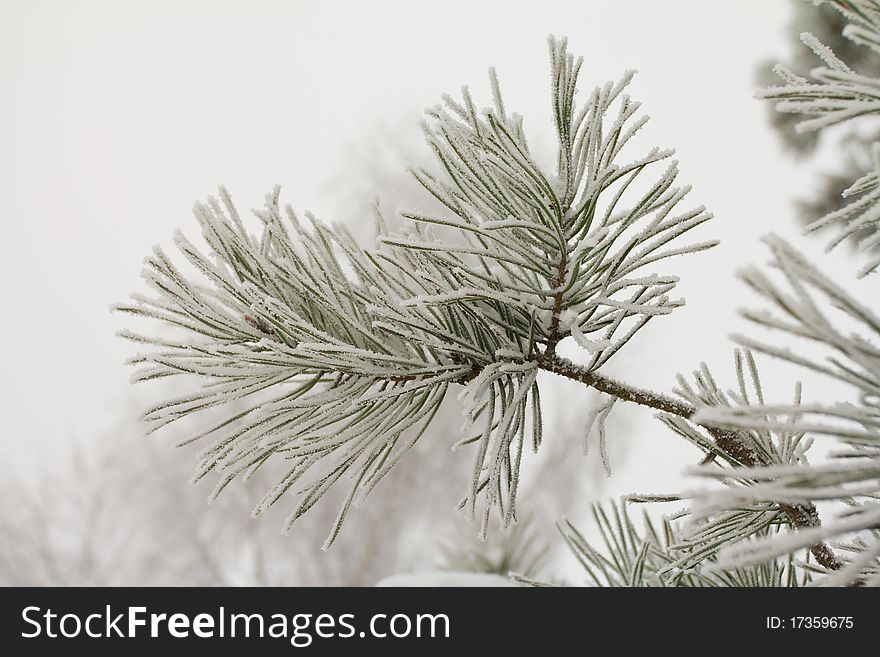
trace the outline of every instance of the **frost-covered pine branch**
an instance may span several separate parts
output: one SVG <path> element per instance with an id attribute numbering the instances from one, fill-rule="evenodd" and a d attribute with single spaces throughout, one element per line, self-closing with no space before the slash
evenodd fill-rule
<path id="1" fill-rule="evenodd" d="M 764 240 L 772 251 L 774 276 L 757 267 L 745 268 L 740 277 L 767 303 L 767 309 L 742 311 L 757 326 L 785 334 L 785 343 L 738 334 L 734 339 L 749 350 L 797 365 L 843 384 L 852 391 L 845 400 L 802 403 L 799 386 L 792 403 L 767 403 L 754 374 L 755 393 L 749 399 L 743 386 L 742 366 L 738 363 L 739 392 L 717 395 L 717 386 L 705 370 L 700 380 L 699 393 L 687 392 L 697 411 L 687 422 L 671 416 L 666 421 L 695 443 L 699 436 L 689 432 L 694 422 L 752 440 L 752 448 L 762 459 L 736 468 L 720 467 L 713 461 L 694 470 L 695 474 L 724 485 L 721 489 L 695 492 L 692 513 L 705 526 L 723 531 L 719 516 L 773 507 L 785 510 L 797 530 L 780 536 L 750 536 L 748 532 L 729 531 L 729 540 L 717 550 L 719 567 L 740 567 L 774 560 L 811 546 L 817 563 L 801 565 L 820 576 L 814 582 L 826 585 L 880 585 L 880 337 L 880 316 L 782 239 L 771 235 Z M 809 35 L 803 38 L 826 65 L 812 72 L 815 83 L 780 69 L 787 86 L 767 89 L 763 96 L 779 101 L 777 109 L 813 116 L 801 124 L 802 129 L 820 129 L 876 111 L 876 80 L 859 75 Z M 861 197 L 816 223 L 815 228 L 837 222 L 845 225 L 833 243 L 875 227 L 880 212 L 876 170 L 857 181 L 844 195 Z M 880 4 L 869 0 L 833 3 L 850 22 L 843 35 L 880 53 Z M 835 441 L 828 459 L 812 464 L 805 453 L 814 440 Z M 868 232 L 861 245 L 871 250 L 876 244 L 876 232 Z M 873 271 L 880 262 L 872 256 L 859 275 Z M 821 503 L 829 510 L 822 523 L 814 506 Z"/>
<path id="2" fill-rule="evenodd" d="M 693 375 L 692 383 L 680 375 L 675 393 L 682 403 L 696 410 L 690 415 L 662 411 L 658 416 L 663 423 L 705 455 L 700 466 L 690 472 L 724 483 L 724 488 L 657 495 L 629 495 L 628 501 L 643 503 L 690 501 L 690 506 L 680 508 L 662 520 L 662 532 L 646 519 L 645 532 L 638 533 L 625 507 L 594 508 L 594 517 L 606 548 L 593 547 L 569 522 L 559 525 L 563 535 L 595 584 L 622 586 L 793 586 L 811 581 L 811 573 L 841 571 L 845 562 L 824 542 L 834 530 L 823 531 L 814 502 L 826 499 L 819 494 L 801 495 L 779 484 L 780 472 L 803 472 L 808 465 L 807 453 L 814 441 L 798 423 L 802 409 L 800 384 L 796 384 L 792 403 L 781 410 L 767 406 L 756 362 L 750 350 L 737 350 L 734 355 L 735 386 L 724 389 L 704 363 Z M 761 543 L 792 546 L 754 559 L 731 559 L 729 555 Z M 761 425 L 752 420 L 740 424 L 718 420 L 734 415 L 762 418 Z M 644 579 L 632 580 L 634 572 Z"/>
<path id="3" fill-rule="evenodd" d="M 880 407 L 877 402 L 880 397 L 880 318 L 781 239 L 772 236 L 766 240 L 774 255 L 773 265 L 782 275 L 779 283 L 756 267 L 744 270 L 741 277 L 771 305 L 772 310 L 744 311 L 745 316 L 757 324 L 824 347 L 824 357 L 803 354 L 798 350 L 744 336 L 734 336 L 739 343 L 755 351 L 802 366 L 848 385 L 855 394 L 848 401 L 802 404 L 798 393 L 793 403 L 769 404 L 761 397 L 746 405 L 700 405 L 693 420 L 732 431 L 755 434 L 777 433 L 801 444 L 804 434 L 816 435 L 816 439 L 836 439 L 839 444 L 826 463 L 812 464 L 798 458 L 780 459 L 767 468 L 749 468 L 735 473 L 737 479 L 748 478 L 750 487 L 732 485 L 722 491 L 701 497 L 705 509 L 729 508 L 749 502 L 784 502 L 795 505 L 832 501 L 838 502 L 836 517 L 820 526 L 817 520 L 784 540 L 758 542 L 728 549 L 728 560 L 738 563 L 770 558 L 819 541 L 838 540 L 843 560 L 836 569 L 826 583 L 844 583 L 860 578 L 862 583 L 880 583 L 880 504 Z M 698 474 L 733 484 L 730 472 L 702 469 Z M 799 449 L 783 451 L 794 456 Z"/>
<path id="4" fill-rule="evenodd" d="M 160 338 L 124 331 L 125 336 L 155 349 L 133 358 L 138 382 L 184 374 L 202 383 L 193 393 L 157 404 L 143 415 L 152 430 L 211 408 L 220 415 L 214 426 L 190 440 L 207 440 L 195 479 L 217 474 L 216 496 L 236 477 L 247 478 L 269 462 L 284 464 L 284 473 L 253 511 L 258 515 L 291 493 L 295 501 L 286 529 L 344 477 L 348 492 L 325 545 L 333 543 L 351 506 L 358 507 L 423 434 L 452 387 L 459 389 L 465 410 L 465 434 L 455 447 L 472 450 L 471 482 L 460 504 L 486 533 L 492 512 L 503 528 L 516 521 L 521 464 L 527 450 L 537 451 L 544 438 L 538 372 L 556 373 L 609 396 L 586 422 L 607 465 L 605 419 L 617 400 L 653 408 L 668 427 L 700 449 L 705 458 L 695 473 L 721 486 L 662 498 L 693 501 L 680 520 L 638 533 L 624 509 L 595 511 L 609 550 L 597 551 L 568 523 L 562 533 L 593 579 L 612 585 L 793 585 L 823 574 L 825 583 L 874 583 L 878 573 L 877 494 L 880 379 L 876 316 L 779 239 L 768 239 L 786 286 L 752 268 L 743 276 L 777 311 L 746 314 L 758 323 L 826 346 L 835 354 L 823 363 L 751 338 L 739 338 L 733 390 L 721 388 L 705 365 L 668 396 L 609 378 L 602 369 L 653 317 L 668 314 L 684 302 L 671 296 L 678 278 L 653 269 L 662 260 L 711 248 L 715 241 L 682 242 L 681 237 L 712 217 L 703 207 L 681 208 L 690 188 L 676 184 L 677 167 L 670 151 L 655 148 L 632 155 L 632 140 L 648 120 L 625 92 L 633 73 L 594 89 L 581 107 L 575 102 L 581 61 L 568 53 L 565 41 L 550 40 L 551 102 L 558 151 L 553 172 L 543 170 L 529 151 L 522 118 L 506 109 L 496 74 L 490 73 L 493 107 L 478 112 L 468 90 L 429 110 L 423 132 L 437 159 L 437 171 L 414 170 L 416 180 L 445 212 L 404 211 L 405 228 L 392 232 L 376 207 L 376 243 L 365 249 L 345 229 L 281 207 L 277 187 L 258 212 L 256 233 L 237 212 L 226 190 L 195 208 L 206 250 L 177 233 L 175 243 L 188 264 L 183 269 L 156 247 L 143 275 L 154 292 L 118 309 L 159 320 L 174 330 Z M 853 385 L 859 394 L 856 404 L 802 404 L 799 386 L 791 404 L 766 403 L 752 352 L 783 358 Z M 822 106 L 815 86 L 783 72 L 789 109 L 825 116 L 832 105 L 845 114 L 866 99 Z M 810 434 L 836 436 L 846 448 L 831 463 L 812 465 L 807 459 Z M 843 63 L 809 39 L 833 76 L 858 87 Z M 845 504 L 844 512 L 822 525 L 815 504 L 829 499 Z M 581 364 L 559 356 L 557 346 L 569 339 L 581 348 Z M 822 309 L 823 302 L 848 318 L 844 331 Z M 855 189 L 872 199 L 874 181 L 868 176 Z"/>
<path id="5" fill-rule="evenodd" d="M 780 112 L 807 117 L 796 124 L 796 131 L 803 133 L 823 131 L 828 128 L 880 113 L 880 81 L 875 72 L 863 73 L 851 67 L 811 34 L 806 32 L 801 35 L 802 42 L 814 52 L 818 66 L 806 78 L 781 65 L 774 69 L 784 84 L 761 90 L 759 97 L 776 101 L 776 109 Z M 876 270 L 880 265 L 880 157 L 875 143 L 871 169 L 851 184 L 843 193 L 844 205 L 807 225 L 806 231 L 811 232 L 830 226 L 836 228 L 836 236 L 827 244 L 830 249 L 851 238 L 868 254 L 867 261 L 858 273 L 863 276 Z M 873 61 L 880 55 L 880 4 L 875 0 L 825 0 L 826 4 L 838 9 L 848 22 L 842 35 L 853 43 L 869 50 Z"/>
<path id="6" fill-rule="evenodd" d="M 641 519 L 641 529 L 633 519 L 627 502 L 592 505 L 592 519 L 601 539 L 601 545 L 592 544 L 568 519 L 559 522 L 559 530 L 583 569 L 589 584 L 595 586 L 632 587 L 792 587 L 810 582 L 810 571 L 799 569 L 793 557 L 783 560 L 771 559 L 738 567 L 719 568 L 716 558 L 715 540 L 699 540 L 701 536 L 686 532 L 686 522 L 675 516 L 664 517 L 659 523 L 654 521 L 645 513 Z M 727 517 L 726 522 L 758 537 L 777 535 L 778 527 L 771 514 L 757 521 L 742 525 L 740 519 Z M 669 498 L 650 498 L 651 503 L 679 499 L 673 496 Z"/>
<path id="7" fill-rule="evenodd" d="M 625 400 L 689 414 L 694 410 L 666 398 L 608 379 L 599 370 L 652 318 L 672 312 L 684 302 L 671 296 L 678 278 L 653 270 L 661 260 L 710 248 L 714 240 L 681 244 L 681 237 L 712 217 L 703 207 L 680 208 L 691 188 L 676 185 L 677 167 L 671 151 L 655 148 L 630 156 L 631 141 L 648 120 L 625 92 L 633 73 L 594 89 L 582 106 L 575 103 L 581 62 L 569 53 L 565 41 L 550 40 L 551 98 L 558 149 L 555 170 L 545 172 L 531 155 L 521 118 L 505 106 L 496 74 L 490 74 L 494 107 L 478 112 L 468 90 L 430 110 L 423 131 L 438 160 L 438 171 L 415 170 L 414 177 L 447 211 L 438 217 L 417 211 L 403 213 L 407 227 L 392 233 L 377 208 L 375 248 L 361 248 L 341 225 L 328 226 L 308 215 L 304 222 L 288 207 L 282 210 L 277 189 L 268 197 L 253 234 L 225 191 L 194 208 L 208 250 L 203 251 L 179 233 L 174 242 L 198 277 L 185 272 L 157 247 L 143 274 L 155 294 L 118 307 L 122 311 L 157 319 L 176 330 L 171 337 L 148 337 L 126 330 L 125 337 L 158 348 L 135 358 L 138 382 L 185 373 L 202 383 L 192 394 L 155 404 L 143 417 L 153 430 L 208 408 L 235 409 L 193 440 L 208 440 L 195 478 L 214 472 L 220 476 L 215 495 L 238 476 L 246 478 L 270 460 L 286 463 L 286 473 L 255 508 L 256 515 L 292 492 L 296 503 L 287 528 L 340 479 L 349 478 L 349 492 L 326 544 L 333 542 L 351 506 L 358 506 L 419 438 L 452 386 L 462 386 L 468 432 L 458 445 L 473 450 L 472 483 L 461 504 L 485 528 L 493 508 L 504 526 L 515 520 L 520 467 L 525 450 L 537 450 L 543 440 L 538 371 L 557 372 Z M 585 364 L 576 365 L 555 355 L 558 343 L 570 338 L 585 350 Z"/>
<path id="8" fill-rule="evenodd" d="M 772 252 L 774 276 L 757 267 L 745 268 L 740 277 L 767 303 L 770 309 L 742 311 L 756 325 L 785 334 L 785 344 L 744 335 L 733 336 L 744 349 L 735 352 L 736 385 L 724 389 L 704 364 L 694 374 L 693 384 L 679 376 L 676 396 L 695 412 L 689 414 L 670 404 L 660 415 L 660 420 L 706 455 L 702 463 L 690 471 L 713 486 L 673 495 L 635 497 L 637 501 L 689 500 L 689 505 L 665 520 L 662 534 L 649 525 L 644 533 L 637 532 L 623 508 L 594 514 L 606 544 L 604 552 L 591 546 L 571 525 L 562 525 L 563 534 L 594 582 L 615 585 L 685 585 L 722 576 L 729 585 L 732 573 L 762 573 L 762 585 L 879 585 L 880 577 L 880 317 L 783 240 L 772 235 L 764 239 Z M 879 111 L 876 78 L 857 73 L 809 34 L 802 38 L 824 65 L 811 72 L 812 81 L 781 67 L 776 70 L 786 84 L 763 91 L 761 96 L 777 101 L 777 110 L 808 116 L 799 125 L 800 130 L 820 130 Z M 771 404 L 765 398 L 753 352 L 801 366 L 849 386 L 853 395 L 844 401 L 803 402 L 799 383 L 791 401 Z M 809 231 L 833 224 L 842 226 L 831 246 L 854 236 L 868 252 L 877 247 L 877 218 L 880 214 L 879 165 L 875 154 L 875 167 L 843 193 L 849 202 L 812 225 Z M 830 3 L 849 20 L 844 36 L 880 55 L 880 3 L 869 0 Z M 813 464 L 807 453 L 816 441 L 836 440 L 829 457 Z M 875 271 L 880 261 L 871 254 L 860 275 Z M 810 351 L 788 345 L 801 340 L 811 345 Z M 820 521 L 817 504 L 826 509 L 824 522 Z"/>

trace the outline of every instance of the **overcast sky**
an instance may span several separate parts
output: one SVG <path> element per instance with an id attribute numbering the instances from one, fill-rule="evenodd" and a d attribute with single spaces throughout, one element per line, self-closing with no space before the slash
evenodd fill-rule
<path id="1" fill-rule="evenodd" d="M 768 259 L 757 238 L 772 229 L 815 254 L 821 245 L 799 238 L 791 200 L 808 186 L 812 172 L 791 165 L 768 126 L 765 107 L 753 99 L 757 63 L 786 55 L 784 31 L 791 10 L 788 0 L 639 0 L 372 2 L 21 1 L 0 3 L 0 202 L 5 214 L 2 267 L 3 446 L 8 463 L 23 464 L 30 456 L 47 454 L 72 436 L 103 435 L 135 397 L 123 359 L 134 349 L 113 335 L 126 322 L 107 308 L 141 286 L 141 262 L 154 243 L 169 245 L 174 228 L 194 234 L 191 205 L 225 183 L 243 208 L 256 207 L 275 183 L 282 184 L 284 201 L 325 219 L 350 218 L 350 190 L 360 190 L 357 168 L 384 158 L 377 132 L 415 144 L 420 110 L 467 83 L 486 106 L 486 69 L 495 65 L 509 106 L 525 116 L 527 130 L 539 145 L 550 137 L 546 35 L 568 35 L 573 51 L 585 55 L 580 94 L 632 67 L 640 71 L 630 90 L 652 117 L 640 144 L 678 148 L 682 180 L 694 184 L 693 198 L 715 212 L 718 220 L 700 238 L 721 237 L 721 248 L 674 264 L 688 307 L 649 326 L 614 373 L 634 384 L 669 390 L 676 372 L 693 368 L 704 358 L 730 373 L 727 334 L 739 324 L 734 311 L 749 298 L 732 274 L 739 265 Z M 692 454 L 646 415 L 637 444 L 645 462 L 681 466 L 679 455 Z M 639 469 L 615 481 L 614 492 L 663 486 L 654 467 L 652 479 Z M 838 266 L 845 254 L 824 260 Z"/>

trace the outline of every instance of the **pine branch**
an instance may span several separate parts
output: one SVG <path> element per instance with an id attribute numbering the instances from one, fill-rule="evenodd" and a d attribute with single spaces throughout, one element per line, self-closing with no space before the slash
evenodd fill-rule
<path id="1" fill-rule="evenodd" d="M 705 537 L 695 542 L 680 522 L 666 517 L 659 523 L 655 523 L 644 513 L 641 531 L 637 528 L 627 504 L 611 502 L 607 504 L 594 504 L 592 508 L 593 520 L 601 538 L 602 547 L 592 545 L 570 521 L 564 520 L 558 524 L 559 531 L 594 586 L 655 587 L 794 587 L 806 584 L 810 579 L 810 571 L 802 567 L 790 556 L 785 562 L 776 559 L 737 567 L 720 567 L 716 558 L 717 549 L 721 541 Z M 766 513 L 749 527 L 750 533 L 761 537 L 778 535 L 778 529 L 773 513 Z"/>
<path id="2" fill-rule="evenodd" d="M 390 232 L 378 210 L 376 247 L 364 250 L 342 226 L 327 226 L 309 215 L 303 223 L 289 207 L 282 213 L 277 189 L 267 197 L 260 235 L 250 234 L 226 191 L 195 208 L 208 254 L 178 234 L 174 242 L 204 280 L 191 281 L 157 248 L 144 275 L 157 297 L 137 296 L 118 310 L 157 319 L 183 332 L 180 338 L 151 338 L 128 332 L 124 336 L 159 349 L 134 358 L 140 381 L 187 373 L 207 382 L 199 392 L 157 404 L 144 417 L 154 430 L 202 410 L 250 400 L 195 439 L 211 437 L 214 442 L 202 452 L 197 478 L 218 473 L 217 494 L 236 477 L 248 477 L 272 458 L 287 461 L 287 471 L 253 511 L 260 514 L 291 491 L 298 501 L 286 529 L 346 475 L 352 482 L 325 546 L 337 537 L 349 509 L 360 504 L 425 432 L 452 384 L 462 384 L 467 427 L 476 425 L 476 434 L 457 443 L 475 448 L 470 489 L 460 505 L 486 529 L 493 510 L 504 528 L 515 521 L 520 469 L 527 444 L 536 452 L 543 440 L 538 372 L 550 371 L 622 400 L 659 410 L 667 424 L 686 437 L 698 426 L 710 435 L 690 439 L 735 466 L 728 471 L 772 464 L 743 430 L 714 423 L 695 424 L 697 405 L 612 380 L 598 371 L 654 317 L 671 313 L 685 302 L 669 297 L 679 279 L 644 269 L 666 259 L 711 248 L 715 241 L 669 246 L 713 216 L 702 207 L 678 210 L 691 188 L 674 184 L 679 173 L 671 151 L 654 148 L 635 160 L 621 161 L 622 150 L 648 120 L 636 116 L 640 105 L 624 93 L 633 73 L 594 89 L 583 107 L 574 104 L 581 60 L 568 53 L 566 41 L 549 40 L 553 107 L 558 149 L 556 172 L 544 172 L 530 153 L 521 117 L 506 110 L 494 70 L 491 75 L 494 108 L 479 114 L 466 88 L 460 103 L 446 96 L 422 127 L 442 172 L 414 171 L 415 179 L 447 210 L 444 217 L 413 211 L 402 214 L 409 224 L 400 232 Z M 815 529 L 819 518 L 810 502 L 768 501 L 736 520 L 747 530 L 757 531 L 784 514 L 796 527 Z M 570 338 L 587 351 L 588 363 L 577 365 L 556 355 L 557 345 Z M 828 569 L 840 567 L 830 548 L 817 540 L 813 555 Z M 665 162 L 641 192 L 635 182 Z M 604 446 L 604 420 L 608 407 L 599 419 L 600 446 Z"/>
<path id="3" fill-rule="evenodd" d="M 700 424 L 753 434 L 777 432 L 800 439 L 809 432 L 820 438 L 831 435 L 840 445 L 827 463 L 815 465 L 795 460 L 767 470 L 766 478 L 753 469 L 742 473 L 756 481 L 748 490 L 749 499 L 777 500 L 792 507 L 785 512 L 804 529 L 801 540 L 838 540 L 843 534 L 856 534 L 851 547 L 854 557 L 815 553 L 818 562 L 827 569 L 841 572 L 829 581 L 866 583 L 880 571 L 880 560 L 869 555 L 880 549 L 880 533 L 877 529 L 877 474 L 880 470 L 880 415 L 876 401 L 880 390 L 880 352 L 876 347 L 880 333 L 880 320 L 871 309 L 833 281 L 803 255 L 775 235 L 764 238 L 773 253 L 773 268 L 781 274 L 779 282 L 755 266 L 742 271 L 741 278 L 770 305 L 770 310 L 743 310 L 744 317 L 761 326 L 782 331 L 790 338 L 784 347 L 738 335 L 734 339 L 745 347 L 831 377 L 850 386 L 856 395 L 853 401 L 802 405 L 798 394 L 791 404 L 767 404 L 759 394 L 757 403 L 701 405 L 693 419 Z M 726 507 L 743 503 L 743 491 L 736 486 L 705 495 L 702 503 L 709 508 Z M 831 521 L 821 525 L 811 503 L 815 500 L 835 500 L 842 507 Z M 775 548 L 770 541 L 762 550 L 732 549 L 731 559 L 765 558 Z M 732 473 L 699 469 L 696 473 L 729 483 Z M 797 349 L 797 339 L 813 343 L 814 349 L 804 354 Z M 824 359 L 815 346 L 827 352 Z"/>
<path id="4" fill-rule="evenodd" d="M 798 133 L 819 132 L 840 124 L 861 121 L 868 117 L 880 114 L 880 80 L 874 71 L 868 74 L 857 71 L 811 34 L 806 32 L 800 38 L 822 65 L 810 70 L 810 80 L 780 65 L 774 69 L 784 84 L 763 89 L 757 94 L 758 98 L 775 101 L 777 112 L 804 117 L 795 126 Z M 846 241 L 853 240 L 867 255 L 867 261 L 859 271 L 859 276 L 865 276 L 880 268 L 880 153 L 880 143 L 872 146 L 872 169 L 846 188 L 842 195 L 844 204 L 807 225 L 807 234 L 829 227 L 837 227 L 837 233 L 827 246 L 829 250 Z M 824 0 L 827 4 L 837 9 L 848 22 L 841 36 L 863 49 L 874 61 L 880 52 L 880 4 L 875 0 Z"/>
<path id="5" fill-rule="evenodd" d="M 592 373 L 608 362 L 651 318 L 672 312 L 684 302 L 668 297 L 678 278 L 643 271 L 663 260 L 713 247 L 713 240 L 679 246 L 680 238 L 712 218 L 702 206 L 679 210 L 691 188 L 676 185 L 678 170 L 671 151 L 654 148 L 630 160 L 621 155 L 648 120 L 625 91 L 634 73 L 594 89 L 582 107 L 575 103 L 581 60 L 568 52 L 566 41 L 550 39 L 551 95 L 558 148 L 556 172 L 545 172 L 531 155 L 521 117 L 506 109 L 495 72 L 491 73 L 494 107 L 479 113 L 466 88 L 461 103 L 445 96 L 443 105 L 430 109 L 423 127 L 440 172 L 414 171 L 415 178 L 445 209 L 444 217 L 405 211 L 406 228 L 392 233 L 378 210 L 376 247 L 360 248 L 342 226 L 327 226 L 309 215 L 304 223 L 288 208 L 282 213 L 277 188 L 257 213 L 263 231 L 252 235 L 225 190 L 194 209 L 209 251 L 205 254 L 180 234 L 175 244 L 204 280 L 193 281 L 157 248 L 144 274 L 156 297 L 137 296 L 118 310 L 163 321 L 184 335 L 170 339 L 124 332 L 125 337 L 158 350 L 132 358 L 138 382 L 187 373 L 206 383 L 199 392 L 159 403 L 144 415 L 153 430 L 197 412 L 238 400 L 248 404 L 192 440 L 211 437 L 195 477 L 219 473 L 218 493 L 236 477 L 245 477 L 271 459 L 288 460 L 289 471 L 254 510 L 260 514 L 290 491 L 299 498 L 287 527 L 346 475 L 353 481 L 327 544 L 336 536 L 349 508 L 360 503 L 424 432 L 452 383 L 464 384 L 466 425 L 478 424 L 476 435 L 459 442 L 474 446 L 473 478 L 463 506 L 486 527 L 490 510 L 497 511 L 503 527 L 516 520 L 516 496 L 525 444 L 537 451 L 543 438 L 537 361 L 569 336 L 590 351 Z"/>
<path id="6" fill-rule="evenodd" d="M 631 386 L 597 373 L 592 373 L 566 359 L 552 355 L 546 359 L 539 360 L 540 366 L 549 371 L 579 382 L 618 399 L 654 409 L 690 420 L 696 413 L 695 407 L 662 394 Z M 737 432 L 708 424 L 700 424 L 715 440 L 718 447 L 734 458 L 739 465 L 750 467 L 764 465 L 754 451 L 750 449 Z M 811 504 L 801 504 L 797 505 L 779 504 L 793 525 L 800 528 L 813 528 L 820 524 L 815 506 Z M 830 548 L 823 543 L 818 543 L 810 548 L 818 563 L 832 570 L 840 569 L 841 564 Z"/>

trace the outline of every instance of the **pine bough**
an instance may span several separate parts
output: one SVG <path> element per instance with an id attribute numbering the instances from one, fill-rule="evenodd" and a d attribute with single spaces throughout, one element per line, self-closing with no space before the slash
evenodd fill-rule
<path id="1" fill-rule="evenodd" d="M 627 156 L 647 119 L 625 91 L 634 73 L 596 88 L 579 107 L 574 96 L 582 60 L 569 54 L 565 40 L 550 39 L 551 97 L 558 150 L 554 171 L 544 171 L 530 153 L 521 116 L 507 110 L 496 74 L 490 71 L 493 106 L 479 112 L 467 88 L 430 110 L 422 129 L 437 159 L 437 171 L 414 170 L 415 180 L 446 210 L 442 213 L 404 212 L 405 228 L 391 232 L 378 207 L 374 211 L 377 235 L 374 248 L 361 248 L 345 229 L 281 207 L 278 188 L 268 195 L 253 234 L 225 191 L 194 208 L 207 249 L 201 249 L 178 232 L 174 243 L 188 262 L 186 273 L 157 246 L 143 274 L 155 295 L 136 295 L 118 310 L 159 320 L 176 329 L 160 339 L 126 331 L 122 335 L 157 349 L 133 358 L 138 382 L 187 373 L 203 383 L 194 393 L 157 404 L 143 415 L 151 430 L 207 409 L 221 409 L 217 424 L 190 440 L 208 440 L 194 479 L 217 474 L 216 495 L 236 477 L 247 478 L 269 461 L 284 463 L 284 473 L 253 510 L 258 515 L 291 493 L 295 503 L 285 530 L 342 479 L 349 489 L 324 547 L 337 537 L 349 509 L 359 505 L 422 435 L 447 395 L 458 388 L 466 413 L 464 437 L 454 446 L 472 451 L 472 478 L 460 506 L 486 530 L 491 513 L 506 527 L 517 518 L 516 497 L 524 452 L 538 450 L 543 439 L 538 372 L 563 375 L 609 396 L 591 417 L 604 455 L 605 419 L 617 399 L 655 408 L 664 423 L 706 454 L 695 474 L 723 483 L 722 489 L 686 495 L 635 497 L 635 501 L 667 502 L 693 496 L 692 507 L 638 532 L 624 505 L 594 510 L 607 547 L 597 550 L 567 521 L 559 528 L 596 585 L 798 585 L 813 581 L 836 584 L 880 582 L 880 441 L 880 320 L 779 238 L 767 238 L 785 286 L 754 268 L 742 276 L 776 310 L 745 313 L 756 323 L 825 345 L 833 353 L 825 362 L 740 335 L 735 361 L 737 389 L 723 392 L 705 365 L 669 397 L 610 379 L 601 370 L 652 318 L 671 313 L 684 302 L 671 296 L 678 279 L 653 268 L 663 260 L 711 248 L 715 241 L 682 241 L 686 235 L 712 217 L 703 207 L 682 207 L 691 188 L 678 184 L 673 151 L 656 149 Z M 878 111 L 877 81 L 860 78 L 818 43 L 805 39 L 824 62 L 813 83 L 780 71 L 786 86 L 763 92 L 784 110 L 807 114 L 807 130 Z M 855 386 L 857 402 L 801 405 L 798 385 L 792 403 L 770 406 L 764 399 L 753 351 L 788 360 Z M 844 223 L 847 236 L 880 216 L 875 171 L 849 190 L 863 196 L 827 223 Z M 875 2 L 835 2 L 853 20 L 847 35 L 877 50 L 880 40 L 880 10 Z M 842 448 L 826 463 L 811 466 L 805 457 L 813 436 L 837 438 Z M 557 356 L 557 345 L 569 338 L 583 349 L 582 365 Z M 844 507 L 831 522 L 821 524 L 814 503 L 831 499 Z M 847 329 L 836 325 L 823 306 L 845 315 Z M 873 271 L 880 262 L 871 258 L 862 273 Z"/>

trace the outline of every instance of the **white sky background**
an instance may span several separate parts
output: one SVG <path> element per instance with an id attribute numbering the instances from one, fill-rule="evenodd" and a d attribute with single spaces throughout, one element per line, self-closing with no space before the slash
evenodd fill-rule
<path id="1" fill-rule="evenodd" d="M 573 51 L 585 55 L 579 95 L 633 67 L 640 71 L 630 90 L 652 117 L 639 142 L 646 150 L 654 145 L 677 147 L 683 180 L 694 185 L 693 202 L 705 203 L 718 217 L 698 238 L 721 237 L 722 247 L 670 265 L 683 278 L 678 292 L 687 298 L 687 307 L 651 323 L 611 372 L 633 384 L 669 390 L 676 372 L 694 368 L 703 358 L 733 380 L 728 333 L 743 326 L 734 310 L 753 299 L 732 274 L 739 265 L 768 260 L 758 236 L 771 230 L 791 237 L 811 254 L 820 254 L 820 242 L 800 238 L 791 200 L 810 185 L 816 170 L 793 167 L 768 125 L 765 106 L 753 99 L 756 64 L 788 53 L 784 33 L 791 6 L 786 0 L 669 0 L 490 2 L 217 2 L 57 2 L 4 0 L 0 6 L 0 202 L 4 214 L 2 276 L 2 450 L 7 467 L 25 469 L 67 439 L 107 434 L 136 394 L 123 361 L 135 348 L 113 335 L 127 320 L 107 310 L 140 285 L 141 261 L 155 242 L 169 246 L 174 228 L 196 234 L 191 205 L 225 183 L 242 209 L 257 206 L 276 182 L 282 184 L 284 201 L 334 220 L 347 199 L 347 159 L 359 144 L 372 143 L 377 126 L 387 126 L 407 144 L 419 139 L 418 112 L 468 82 L 482 106 L 488 105 L 486 69 L 497 66 L 508 107 L 525 115 L 527 132 L 541 145 L 551 138 L 546 35 L 568 35 Z M 644 412 L 639 418 L 626 466 L 609 484 L 609 493 L 665 489 L 695 454 Z M 849 283 L 853 272 L 843 253 L 822 260 Z M 565 387 L 570 402 L 585 392 Z"/>

